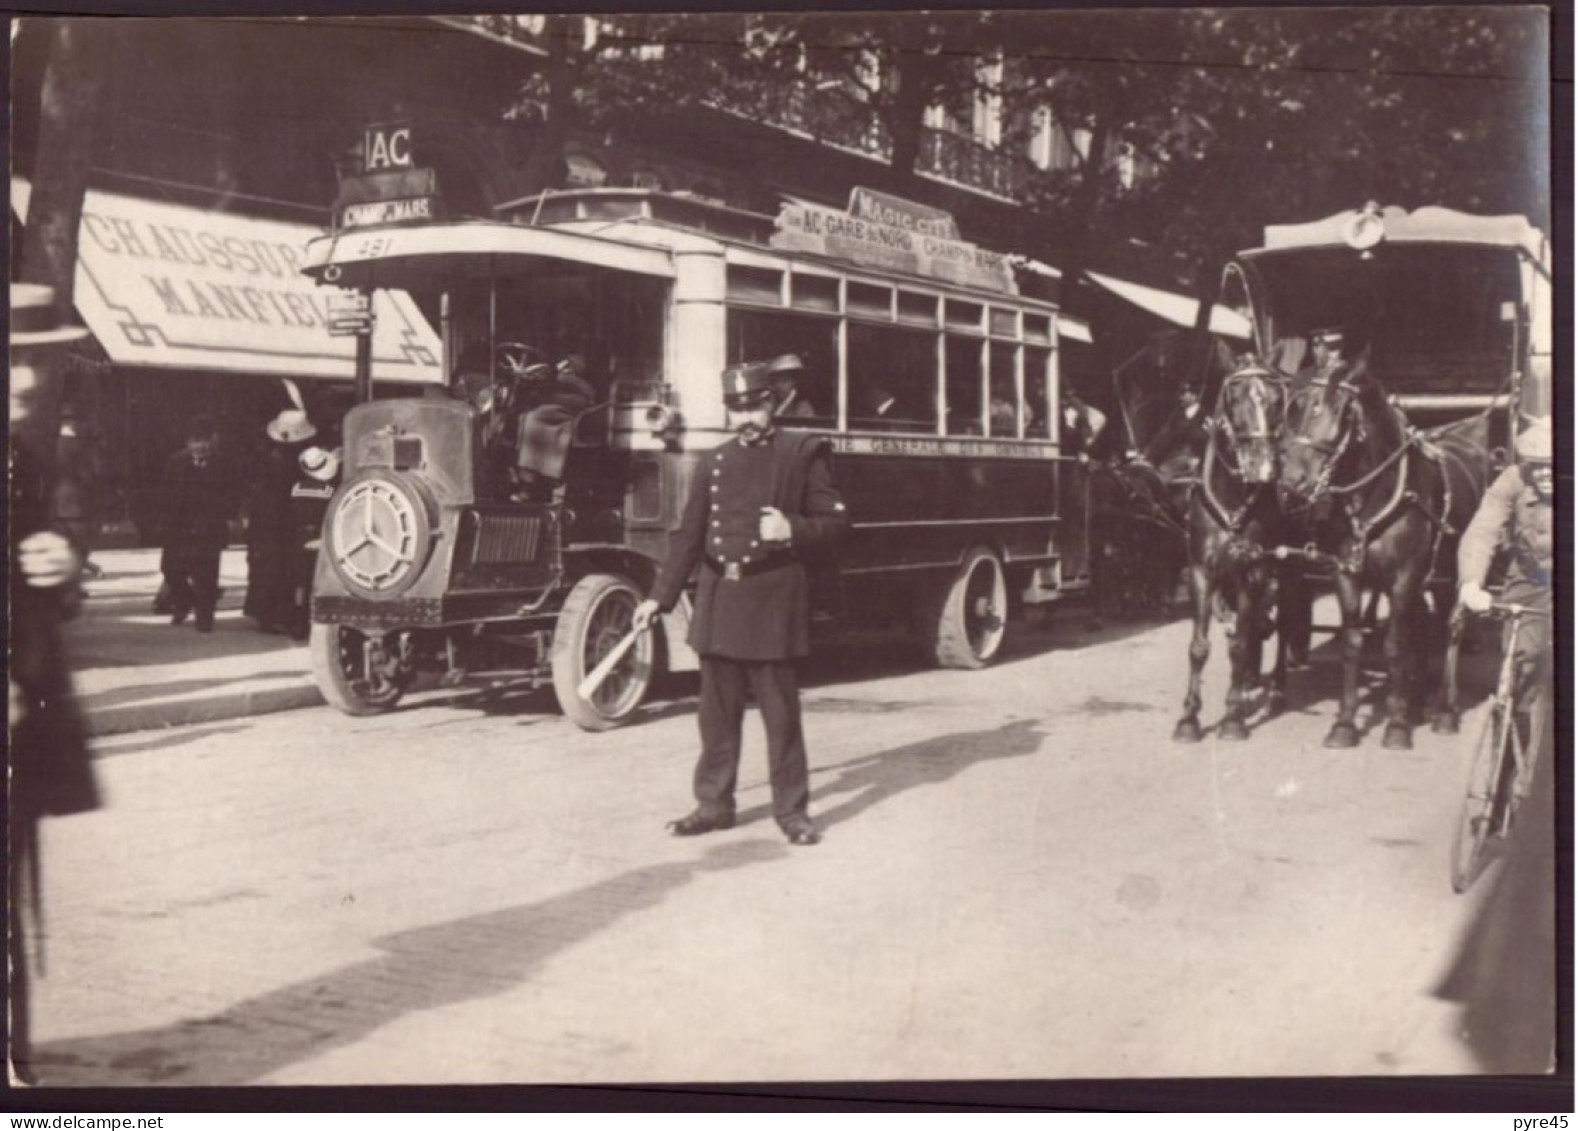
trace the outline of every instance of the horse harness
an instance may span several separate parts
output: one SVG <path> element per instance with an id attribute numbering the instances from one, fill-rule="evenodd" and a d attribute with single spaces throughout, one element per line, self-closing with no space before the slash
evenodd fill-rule
<path id="1" fill-rule="evenodd" d="M 1363 421 L 1353 428 L 1347 423 L 1354 415 L 1358 388 L 1347 379 L 1334 387 L 1319 381 L 1308 389 L 1327 388 L 1346 395 L 1342 404 L 1343 425 L 1334 444 L 1294 434 L 1289 442 L 1313 448 L 1326 458 L 1304 507 L 1313 507 L 1328 495 L 1344 500 L 1353 541 L 1346 555 L 1323 555 L 1311 544 L 1294 551 L 1313 561 L 1325 560 L 1344 573 L 1357 574 L 1362 570 L 1364 555 L 1371 541 L 1410 507 L 1418 511 L 1435 530 L 1430 559 L 1435 560 L 1443 539 L 1460 533 L 1449 521 L 1452 510 L 1452 480 L 1450 474 L 1441 473 L 1443 496 L 1440 514 L 1433 513 L 1418 491 L 1408 487 L 1415 454 L 1441 465 L 1448 454 L 1445 449 L 1428 444 L 1395 405 L 1387 406 L 1403 439 L 1386 458 L 1351 483 L 1333 485 L 1330 481 L 1340 460 L 1354 439 L 1363 435 Z M 1365 490 L 1395 467 L 1395 483 L 1383 508 L 1367 518 L 1361 517 L 1362 501 L 1348 499 Z"/>

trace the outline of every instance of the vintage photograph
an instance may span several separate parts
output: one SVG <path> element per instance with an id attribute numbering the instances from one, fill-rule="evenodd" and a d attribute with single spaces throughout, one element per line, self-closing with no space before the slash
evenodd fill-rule
<path id="1" fill-rule="evenodd" d="M 1494 5 L 1092 8 L 162 17 L 23 15 L 10 21 L 9 1080 L 35 1090 L 490 1085 L 886 1088 L 1019 1082 L 1018 1103 L 1055 1108 L 1059 1081 L 1381 1080 L 1402 1108 L 1463 1076 L 1571 1109 L 1571 805 L 1571 700 L 1549 626 L 1572 572 L 1556 560 L 1555 480 L 1571 488 L 1570 357 L 1555 371 L 1552 157 L 1551 9 Z"/>

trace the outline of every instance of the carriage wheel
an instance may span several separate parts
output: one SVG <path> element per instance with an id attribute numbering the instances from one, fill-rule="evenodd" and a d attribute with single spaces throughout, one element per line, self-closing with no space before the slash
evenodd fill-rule
<path id="1" fill-rule="evenodd" d="M 610 730 L 628 720 L 642 703 L 655 677 L 657 651 L 656 631 L 645 632 L 589 699 L 579 695 L 579 683 L 630 632 L 633 614 L 641 597 L 633 583 L 621 575 L 593 574 L 581 579 L 572 589 L 559 616 L 552 645 L 551 666 L 556 697 L 565 715 L 583 729 L 594 731 Z"/>
<path id="2" fill-rule="evenodd" d="M 940 666 L 951 668 L 979 669 L 991 662 L 1002 648 L 1008 614 L 1008 593 L 1003 568 L 995 553 L 983 546 L 971 550 L 947 587 L 941 591 L 941 599 L 930 604 L 925 626 L 928 650 Z"/>
<path id="3" fill-rule="evenodd" d="M 1453 890 L 1458 893 L 1466 891 L 1483 869 L 1488 840 L 1505 817 L 1511 766 L 1511 724 L 1499 706 L 1493 706 L 1488 712 L 1477 741 L 1454 839 L 1451 863 L 1451 878 Z"/>
<path id="4" fill-rule="evenodd" d="M 411 673 L 395 659 L 386 655 L 380 643 L 353 627 L 334 624 L 313 624 L 309 639 L 309 651 L 315 682 L 328 704 L 349 715 L 364 716 L 383 713 L 395 707 L 408 685 Z"/>

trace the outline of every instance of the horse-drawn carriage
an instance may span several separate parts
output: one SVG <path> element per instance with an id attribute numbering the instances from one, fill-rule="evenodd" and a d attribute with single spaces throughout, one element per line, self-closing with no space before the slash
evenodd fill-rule
<path id="1" fill-rule="evenodd" d="M 1361 599 L 1366 592 L 1386 597 L 1385 651 L 1389 670 L 1385 744 L 1406 749 L 1430 660 L 1455 592 L 1455 541 L 1508 452 L 1521 419 L 1550 412 L 1551 324 L 1549 242 L 1522 217 L 1479 217 L 1440 208 L 1405 211 L 1372 205 L 1307 224 L 1269 227 L 1264 247 L 1241 253 L 1225 270 L 1222 303 L 1250 319 L 1255 359 L 1222 379 L 1207 424 L 1207 444 L 1188 522 L 1194 612 L 1190 687 L 1175 738 L 1199 740 L 1200 672 L 1208 655 L 1210 620 L 1219 600 L 1234 607 L 1233 671 L 1222 737 L 1243 737 L 1274 607 L 1278 641 L 1267 706 L 1280 710 L 1288 649 L 1307 630 L 1308 583 L 1334 586 L 1341 612 L 1342 698 L 1328 746 L 1357 744 L 1358 669 L 1363 637 Z M 1342 328 L 1348 356 L 1308 360 L 1310 341 L 1329 328 Z M 1455 728 L 1453 695 L 1440 726 Z"/>
<path id="2" fill-rule="evenodd" d="M 1116 407 L 1116 441 L 1106 443 L 1107 458 L 1093 463 L 1090 478 L 1095 612 L 1100 618 L 1119 612 L 1129 615 L 1156 616 L 1165 614 L 1172 605 L 1187 558 L 1188 509 L 1206 439 L 1199 384 L 1184 350 L 1177 347 L 1181 331 L 1157 338 L 1118 367 L 1112 375 L 1112 400 Z"/>

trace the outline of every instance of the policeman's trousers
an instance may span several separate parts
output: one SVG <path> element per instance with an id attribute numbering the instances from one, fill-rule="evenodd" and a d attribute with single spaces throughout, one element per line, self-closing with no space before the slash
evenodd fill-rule
<path id="1" fill-rule="evenodd" d="M 741 750 L 742 729 L 748 694 L 754 697 L 766 729 L 769 770 L 775 819 L 806 815 L 809 799 L 808 765 L 795 669 L 789 661 L 745 661 L 707 655 L 700 657 L 701 687 L 698 717 L 702 750 L 694 775 L 694 792 L 701 810 L 710 814 L 732 812 Z"/>

